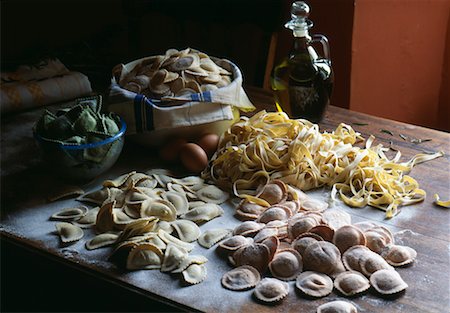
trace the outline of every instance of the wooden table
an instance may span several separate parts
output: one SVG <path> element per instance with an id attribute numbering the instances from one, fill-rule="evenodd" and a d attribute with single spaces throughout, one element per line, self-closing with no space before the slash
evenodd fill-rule
<path id="1" fill-rule="evenodd" d="M 83 240 L 68 247 L 61 247 L 58 238 L 54 233 L 54 222 L 48 220 L 49 216 L 63 207 L 75 204 L 76 200 L 66 200 L 50 203 L 45 199 L 53 187 L 65 182 L 47 173 L 40 159 L 38 149 L 32 138 L 31 127 L 43 109 L 38 109 L 4 118 L 1 127 L 2 158 L 1 163 L 1 235 L 5 241 L 30 250 L 31 255 L 43 255 L 50 260 L 57 261 L 66 269 L 72 268 L 91 275 L 95 281 L 115 286 L 125 294 L 131 291 L 139 296 L 132 301 L 152 299 L 170 305 L 173 310 L 180 310 L 216 312 L 315 312 L 317 306 L 328 301 L 344 298 L 333 292 L 330 296 L 316 300 L 305 299 L 295 292 L 292 281 L 290 295 L 278 305 L 266 306 L 254 301 L 250 291 L 233 292 L 220 287 L 220 277 L 231 268 L 225 261 L 217 256 L 213 249 L 207 250 L 197 246 L 193 253 L 205 255 L 209 260 L 207 264 L 208 279 L 199 285 L 184 287 L 180 286 L 178 278 L 155 271 L 144 271 L 126 272 L 106 260 L 109 249 L 86 251 Z M 442 132 L 370 116 L 334 107 L 329 107 L 320 129 L 331 131 L 341 122 L 350 124 L 366 138 L 371 134 L 375 135 L 378 142 L 388 145 L 392 142 L 393 147 L 401 151 L 405 161 L 417 153 L 443 151 L 447 154 L 438 159 L 418 165 L 410 173 L 427 193 L 427 199 L 422 203 L 404 207 L 399 215 L 387 221 L 382 211 L 369 207 L 354 209 L 341 205 L 342 209 L 351 214 L 354 221 L 371 220 L 386 226 L 394 232 L 398 243 L 411 246 L 419 252 L 417 259 L 412 266 L 397 269 L 409 286 L 405 293 L 393 299 L 383 299 L 371 291 L 359 297 L 347 299 L 355 304 L 361 312 L 450 312 L 450 267 L 449 263 L 450 231 L 450 210 L 433 205 L 432 195 L 437 192 L 445 199 L 450 198 L 450 134 Z M 97 179 L 82 186 L 87 191 L 98 188 L 103 180 L 133 170 L 141 171 L 151 167 L 164 166 L 157 160 L 155 152 L 127 142 L 121 157 L 112 169 Z M 271 95 L 259 89 L 247 88 L 250 97 L 259 109 L 274 110 Z M 202 226 L 203 230 L 216 227 L 233 227 L 239 223 L 233 216 L 233 207 L 225 205 L 225 215 Z M 433 140 L 417 144 L 401 139 L 400 134 L 413 138 Z M 50 271 L 47 276 L 57 282 L 68 285 L 64 277 L 54 277 Z M 98 302 L 111 303 L 112 299 L 99 293 Z M 71 297 L 67 297 L 65 310 L 71 310 Z M 86 232 L 85 238 L 93 237 L 93 232 Z M 152 311 L 156 307 L 146 307 L 141 310 Z M 390 130 L 392 135 L 380 130 Z"/>

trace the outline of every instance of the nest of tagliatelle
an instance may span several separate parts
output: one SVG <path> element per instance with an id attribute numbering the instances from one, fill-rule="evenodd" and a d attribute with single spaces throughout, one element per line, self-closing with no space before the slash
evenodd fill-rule
<path id="1" fill-rule="evenodd" d="M 388 219 L 398 213 L 398 207 L 425 200 L 426 192 L 420 188 L 417 181 L 407 174 L 416 164 L 442 156 L 442 152 L 431 154 L 418 154 L 408 161 L 400 162 L 401 153 L 398 151 L 394 158 L 390 159 L 384 153 L 390 149 L 380 145 L 372 146 L 375 137 L 370 136 L 363 147 L 359 147 L 354 144 L 365 139 L 350 126 L 342 123 L 332 132 L 320 132 L 318 125 L 302 119 L 290 119 L 284 112 L 271 112 L 261 111 L 251 117 L 242 117 L 222 135 L 217 152 L 213 157 L 208 168 L 203 172 L 203 176 L 212 180 L 219 186 L 234 191 L 235 195 L 251 200 L 258 186 L 266 184 L 271 180 L 278 179 L 305 191 L 324 186 L 332 187 L 331 196 L 333 200 L 339 196 L 342 201 L 352 207 L 362 207 L 368 205 L 384 210 Z"/>

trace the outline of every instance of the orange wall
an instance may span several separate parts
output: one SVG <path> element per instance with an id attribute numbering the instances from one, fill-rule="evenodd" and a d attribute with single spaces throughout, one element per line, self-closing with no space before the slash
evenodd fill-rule
<path id="1" fill-rule="evenodd" d="M 424 126 L 449 130 L 449 92 L 450 86 L 448 77 L 450 44 L 449 33 L 450 0 L 356 0 L 355 5 L 353 35 L 350 92 L 350 109 L 387 118 Z"/>

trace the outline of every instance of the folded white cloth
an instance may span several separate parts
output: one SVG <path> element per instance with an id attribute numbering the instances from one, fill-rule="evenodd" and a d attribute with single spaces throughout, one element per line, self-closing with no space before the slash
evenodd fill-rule
<path id="1" fill-rule="evenodd" d="M 1 73 L 0 94 L 0 108 L 2 113 L 11 112 L 68 100 L 87 95 L 92 92 L 91 85 L 87 76 L 78 72 L 71 72 L 57 59 L 43 61 L 36 66 L 20 66 L 15 72 Z"/>

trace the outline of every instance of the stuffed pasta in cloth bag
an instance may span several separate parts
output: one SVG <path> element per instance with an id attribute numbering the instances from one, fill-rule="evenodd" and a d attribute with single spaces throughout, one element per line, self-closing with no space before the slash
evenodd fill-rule
<path id="1" fill-rule="evenodd" d="M 239 68 L 228 60 L 210 57 L 206 54 L 193 49 L 188 48 L 181 51 L 174 49 L 168 49 L 164 55 L 158 55 L 139 59 L 124 65 L 120 64 L 113 68 L 113 76 L 109 92 L 108 110 L 116 113 L 123 117 L 128 125 L 127 134 L 132 136 L 136 141 L 146 145 L 159 145 L 169 138 L 177 136 L 191 139 L 204 133 L 215 133 L 219 135 L 225 131 L 231 124 L 239 118 L 239 111 L 247 112 L 255 109 L 242 87 L 243 78 Z"/>

